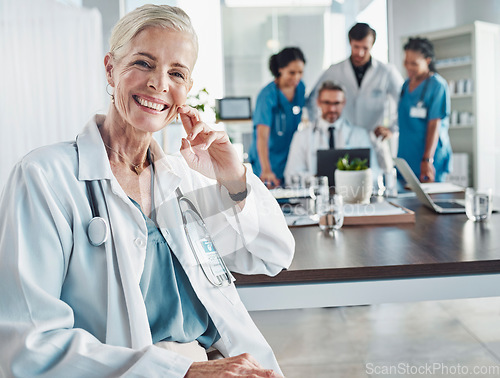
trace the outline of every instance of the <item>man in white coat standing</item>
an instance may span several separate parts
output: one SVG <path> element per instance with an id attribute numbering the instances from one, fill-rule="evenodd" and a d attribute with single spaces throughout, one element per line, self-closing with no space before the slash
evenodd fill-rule
<path id="1" fill-rule="evenodd" d="M 368 24 L 358 23 L 351 28 L 348 35 L 351 48 L 351 56 L 342 62 L 330 66 L 321 76 L 309 96 L 307 106 L 312 120 L 316 119 L 316 101 L 320 84 L 327 80 L 340 83 L 344 88 L 348 99 L 344 111 L 344 117 L 353 124 L 364 128 L 369 132 L 374 132 L 377 137 L 381 136 L 384 138 L 388 136 L 388 129 L 394 133 L 398 131 L 396 106 L 399 98 L 403 82 L 403 78 L 394 66 L 380 62 L 372 57 L 370 53 L 376 38 L 376 32 Z M 379 163 L 383 162 L 383 156 L 377 155 Z M 383 126 L 384 122 L 389 128 Z"/>
<path id="2" fill-rule="evenodd" d="M 325 81 L 320 86 L 316 103 L 317 110 L 320 115 L 311 125 L 296 132 L 293 137 L 284 174 L 286 182 L 290 184 L 292 175 L 298 175 L 305 177 L 317 174 L 317 150 L 322 149 L 328 149 L 371 148 L 371 143 L 368 133 L 365 129 L 353 125 L 343 117 L 343 110 L 346 105 L 346 97 L 343 88 L 331 81 Z M 372 148 L 371 158 L 372 166 L 377 171 L 374 153 Z"/>

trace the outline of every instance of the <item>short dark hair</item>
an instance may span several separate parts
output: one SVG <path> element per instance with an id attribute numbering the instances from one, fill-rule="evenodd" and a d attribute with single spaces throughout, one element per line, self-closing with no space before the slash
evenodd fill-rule
<path id="1" fill-rule="evenodd" d="M 324 90 L 334 90 L 343 92 L 345 96 L 345 91 L 343 87 L 339 84 L 332 81 L 323 81 L 318 91 L 318 98 Z"/>
<path id="2" fill-rule="evenodd" d="M 356 23 L 350 30 L 348 34 L 349 40 L 349 41 L 354 40 L 359 41 L 365 39 L 368 35 L 372 35 L 373 37 L 373 43 L 375 42 L 376 38 L 376 31 L 367 24 L 365 23 Z"/>
<path id="3" fill-rule="evenodd" d="M 300 60 L 305 64 L 306 62 L 303 52 L 297 47 L 287 47 L 278 53 L 271 56 L 269 60 L 269 68 L 274 77 L 277 78 L 280 76 L 279 69 L 288 66 L 289 63 L 293 61 Z"/>
<path id="4" fill-rule="evenodd" d="M 409 50 L 421 53 L 425 58 L 431 58 L 431 62 L 429 64 L 429 70 L 432 72 L 436 72 L 435 63 L 435 58 L 434 47 L 432 43 L 426 38 L 415 37 L 413 38 L 409 38 L 409 40 L 404 46 L 405 51 Z"/>

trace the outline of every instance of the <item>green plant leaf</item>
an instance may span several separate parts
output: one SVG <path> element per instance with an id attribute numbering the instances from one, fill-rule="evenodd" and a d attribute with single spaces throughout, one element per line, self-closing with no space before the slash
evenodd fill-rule
<path id="1" fill-rule="evenodd" d="M 340 158 L 337 162 L 337 169 L 344 170 L 364 170 L 368 169 L 367 160 L 367 159 L 354 158 L 350 163 L 349 160 L 349 156 L 347 153 L 344 157 Z"/>

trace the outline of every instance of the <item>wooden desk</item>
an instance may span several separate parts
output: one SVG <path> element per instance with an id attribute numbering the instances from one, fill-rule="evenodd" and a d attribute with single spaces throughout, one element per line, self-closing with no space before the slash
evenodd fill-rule
<path id="1" fill-rule="evenodd" d="M 434 300 L 491 296 L 500 296 L 500 214 L 493 214 L 488 222 L 478 223 L 468 221 L 465 214 L 438 215 L 421 205 L 416 198 L 396 200 L 396 202 L 416 212 L 416 223 L 390 226 L 347 226 L 338 231 L 334 237 L 322 233 L 317 226 L 292 228 L 296 243 L 295 257 L 290 268 L 275 277 L 236 275 L 238 290 L 243 301 L 249 310 L 321 307 L 407 301 Z"/>

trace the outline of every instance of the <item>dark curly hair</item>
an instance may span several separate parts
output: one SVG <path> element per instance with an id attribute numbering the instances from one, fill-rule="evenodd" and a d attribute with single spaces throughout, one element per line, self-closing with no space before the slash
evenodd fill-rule
<path id="1" fill-rule="evenodd" d="M 429 70 L 432 72 L 436 72 L 435 63 L 435 58 L 434 47 L 432 43 L 428 39 L 419 37 L 415 37 L 413 38 L 409 38 L 409 40 L 404 46 L 405 51 L 409 50 L 421 53 L 425 58 L 431 58 L 431 62 L 429 64 Z"/>
<path id="2" fill-rule="evenodd" d="M 305 65 L 306 61 L 303 52 L 297 47 L 287 47 L 278 53 L 271 56 L 269 60 L 269 68 L 273 76 L 276 78 L 280 77 L 279 69 L 287 66 L 290 62 L 298 60 L 302 61 Z"/>

